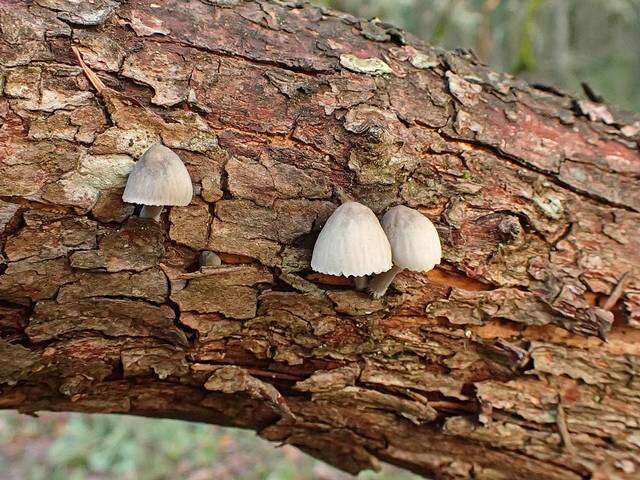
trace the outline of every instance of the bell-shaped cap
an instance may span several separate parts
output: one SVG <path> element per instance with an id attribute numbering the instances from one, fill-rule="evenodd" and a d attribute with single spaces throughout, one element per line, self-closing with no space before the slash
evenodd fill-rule
<path id="1" fill-rule="evenodd" d="M 368 207 L 356 202 L 347 202 L 338 207 L 329 218 L 320 233 L 314 247 L 311 264 L 313 270 L 330 275 L 359 276 L 374 274 L 389 270 L 392 266 L 390 245 L 375 214 Z"/>
<path id="2" fill-rule="evenodd" d="M 133 167 L 130 174 L 122 197 L 125 202 L 144 205 L 159 206 L 185 206 L 190 203 L 193 195 L 193 189 L 190 176 L 185 166 L 176 153 L 158 142 L 147 149 Z"/>
<path id="3" fill-rule="evenodd" d="M 390 243 L 392 252 L 394 265 L 401 268 L 416 271 L 428 271 L 441 262 L 441 244 L 437 230 L 429 219 L 416 210 L 400 205 L 391 208 L 383 215 L 382 226 Z"/>

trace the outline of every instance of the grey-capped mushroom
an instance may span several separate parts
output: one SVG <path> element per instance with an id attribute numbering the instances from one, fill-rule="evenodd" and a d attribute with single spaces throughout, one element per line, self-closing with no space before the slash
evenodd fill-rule
<path id="1" fill-rule="evenodd" d="M 158 221 L 164 206 L 185 206 L 190 203 L 193 195 L 193 188 L 190 176 L 184 164 L 177 154 L 160 143 L 156 143 L 149 147 L 135 164 L 131 171 L 122 197 L 124 202 L 143 205 L 139 218 L 151 218 Z"/>
<path id="2" fill-rule="evenodd" d="M 355 276 L 356 288 L 363 289 L 366 284 L 363 277 L 386 271 L 392 267 L 390 244 L 376 216 L 368 207 L 356 202 L 346 202 L 337 208 L 329 218 L 320 233 L 314 247 L 311 264 L 313 270 L 330 275 L 347 276 Z"/>
<path id="3" fill-rule="evenodd" d="M 432 270 L 435 266 L 441 262 L 441 245 L 437 230 L 429 219 L 416 210 L 400 205 L 388 210 L 383 217 L 382 226 L 390 243 L 393 257 L 393 267 L 387 271 L 373 277 L 369 283 L 368 288 L 374 298 L 379 298 L 383 296 L 396 275 L 404 269 L 421 272 Z"/>
<path id="4" fill-rule="evenodd" d="M 221 259 L 215 252 L 206 250 L 200 253 L 199 259 L 199 263 L 201 267 L 218 267 L 222 265 Z"/>

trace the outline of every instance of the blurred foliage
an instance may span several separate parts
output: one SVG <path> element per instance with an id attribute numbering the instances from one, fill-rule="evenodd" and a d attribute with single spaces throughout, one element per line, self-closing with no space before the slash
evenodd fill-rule
<path id="1" fill-rule="evenodd" d="M 0 480 L 174 480 L 346 480 L 352 477 L 308 456 L 291 446 L 278 447 L 257 437 L 253 432 L 174 420 L 140 418 L 131 416 L 64 414 L 43 413 L 40 418 L 32 418 L 13 412 L 0 412 Z M 364 472 L 358 478 L 362 480 L 419 480 L 416 476 L 386 466 L 381 473 Z"/>
<path id="2" fill-rule="evenodd" d="M 497 70 L 514 73 L 530 81 L 554 85 L 574 94 L 581 93 L 580 82 L 586 82 L 607 101 L 628 110 L 640 111 L 640 0 L 315 0 L 315 4 L 321 4 L 367 18 L 376 17 L 399 26 L 432 44 L 450 49 L 460 47 L 473 49 L 479 58 Z"/>

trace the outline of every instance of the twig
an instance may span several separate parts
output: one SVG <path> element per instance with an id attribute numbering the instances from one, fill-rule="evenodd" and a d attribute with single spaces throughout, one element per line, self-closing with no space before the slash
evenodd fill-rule
<path id="1" fill-rule="evenodd" d="M 616 304 L 622 295 L 630 277 L 629 274 L 630 270 L 622 275 L 616 286 L 604 304 L 602 308 L 610 311 Z"/>
<path id="2" fill-rule="evenodd" d="M 99 94 L 102 96 L 103 94 L 108 88 L 96 74 L 86 65 L 81 56 L 80 52 L 76 46 L 71 46 L 72 50 L 85 74 L 90 82 Z"/>
<path id="3" fill-rule="evenodd" d="M 111 88 L 106 86 L 93 70 L 86 65 L 82 58 L 79 50 L 75 46 L 71 46 L 72 49 L 84 73 L 99 95 L 104 98 L 106 93 L 112 94 L 112 96 L 116 96 L 125 103 L 131 104 L 143 109 L 147 113 L 159 118 L 156 114 L 152 112 L 138 100 L 132 97 L 126 95 Z"/>
<path id="4" fill-rule="evenodd" d="M 581 85 L 586 96 L 592 101 L 596 103 L 602 103 L 604 102 L 604 98 L 600 95 L 595 92 L 593 88 L 589 84 L 585 82 L 581 82 Z"/>
<path id="5" fill-rule="evenodd" d="M 557 409 L 557 426 L 566 450 L 574 454 L 576 450 L 572 442 L 570 434 L 567 425 L 567 418 L 563 406 L 560 404 L 558 404 Z"/>

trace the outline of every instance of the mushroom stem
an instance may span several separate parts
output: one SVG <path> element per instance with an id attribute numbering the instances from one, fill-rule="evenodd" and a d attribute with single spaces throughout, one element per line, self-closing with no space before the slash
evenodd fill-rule
<path id="1" fill-rule="evenodd" d="M 366 289 L 368 282 L 368 277 L 366 276 L 355 276 L 354 279 L 355 289 L 358 291 L 362 291 Z"/>
<path id="2" fill-rule="evenodd" d="M 152 219 L 156 221 L 160 221 L 161 212 L 162 212 L 164 206 L 158 206 L 144 205 L 139 215 L 140 218 Z"/>
<path id="3" fill-rule="evenodd" d="M 398 273 L 400 273 L 403 269 L 394 265 L 391 269 L 383 273 L 377 274 L 373 277 L 369 283 L 368 288 L 373 297 L 377 299 L 384 296 L 389 286 Z"/>

